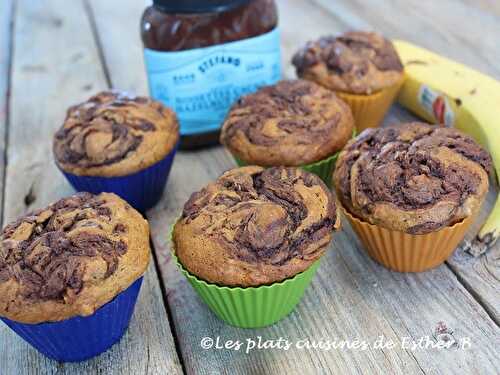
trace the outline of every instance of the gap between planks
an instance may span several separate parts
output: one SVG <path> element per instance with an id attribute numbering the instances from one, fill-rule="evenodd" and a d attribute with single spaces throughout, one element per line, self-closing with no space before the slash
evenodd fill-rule
<path id="1" fill-rule="evenodd" d="M 94 13 L 92 8 L 88 0 L 82 0 L 84 9 L 85 9 L 86 15 L 89 21 L 92 32 L 93 38 L 97 47 L 98 55 L 104 74 L 106 82 L 109 89 L 113 87 L 109 71 L 108 66 L 105 59 L 103 48 L 98 32 Z"/>
<path id="2" fill-rule="evenodd" d="M 480 294 L 476 292 L 472 286 L 461 276 L 459 272 L 446 261 L 445 264 L 456 278 L 458 283 L 460 283 L 464 288 L 472 297 L 483 309 L 493 322 L 500 328 L 500 321 L 496 315 L 495 312 L 490 309 L 484 301 Z"/>
<path id="3" fill-rule="evenodd" d="M 150 239 L 151 252 L 155 271 L 158 276 L 157 278 L 159 283 L 163 305 L 167 315 L 170 329 L 173 339 L 175 347 L 183 373 L 187 373 L 179 342 L 178 334 L 172 317 L 172 312 L 167 300 L 166 290 L 159 266 L 154 244 L 151 238 Z M 98 50 L 98 55 L 106 80 L 108 88 L 112 89 L 113 87 L 108 65 L 105 56 L 101 40 L 98 31 L 93 9 L 88 0 L 82 0 L 86 14 L 90 23 L 94 40 Z"/>
<path id="4" fill-rule="evenodd" d="M 0 215 L 0 227 L 3 227 L 3 214 L 5 205 L 6 171 L 8 160 L 8 142 L 10 122 L 9 107 L 10 109 L 10 92 L 13 61 L 14 30 L 15 12 L 17 8 L 15 0 L 5 0 L 7 5 L 8 11 L 4 13 L 3 17 L 7 20 L 5 30 L 6 32 L 1 43 L 4 44 L 0 49 L 2 49 L 7 53 L 1 65 L 5 67 L 0 72 L 0 98 L 2 98 L 3 112 L 3 119 L 0 113 L 0 121 L 3 121 L 3 125 L 4 127 L 2 135 L 3 151 L 3 162 L 1 174 L 2 187 L 1 190 Z M 4 76 L 4 82 L 1 81 L 1 76 Z"/>
<path id="5" fill-rule="evenodd" d="M 158 280 L 160 288 L 163 304 L 166 310 L 167 315 L 171 333 L 182 370 L 184 374 L 187 374 L 187 371 L 182 354 L 181 347 L 179 342 L 178 333 L 175 326 L 170 306 L 168 302 L 166 288 L 164 284 L 163 277 L 161 277 L 161 271 L 159 266 L 159 262 L 153 242 L 151 238 L 150 243 L 152 251 L 152 256 L 155 270 L 158 276 Z"/>

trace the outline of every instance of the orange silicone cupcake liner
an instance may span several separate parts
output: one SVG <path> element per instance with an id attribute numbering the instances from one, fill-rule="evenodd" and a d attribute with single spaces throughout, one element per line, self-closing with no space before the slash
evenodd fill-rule
<path id="1" fill-rule="evenodd" d="M 349 105 L 353 114 L 358 134 L 366 128 L 370 128 L 378 127 L 392 104 L 395 100 L 398 93 L 404 82 L 404 77 L 397 84 L 389 87 L 370 95 L 362 95 L 340 92 L 336 92 L 337 95 Z"/>
<path id="2" fill-rule="evenodd" d="M 458 223 L 427 234 L 415 235 L 388 229 L 362 221 L 352 215 L 338 203 L 344 215 L 349 221 L 353 229 L 364 245 L 366 251 L 372 259 L 389 269 L 400 272 L 420 272 L 434 268 L 442 264 L 453 252 L 464 237 L 467 230 L 473 221 L 474 217 L 470 216 Z"/>

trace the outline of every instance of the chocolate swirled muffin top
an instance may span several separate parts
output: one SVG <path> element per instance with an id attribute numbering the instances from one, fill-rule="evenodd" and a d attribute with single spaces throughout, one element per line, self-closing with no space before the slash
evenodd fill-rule
<path id="1" fill-rule="evenodd" d="M 148 266 L 150 254 L 148 224 L 137 211 L 116 195 L 108 193 L 93 195 L 89 193 L 80 193 L 60 200 L 43 209 L 30 213 L 7 225 L 2 231 L 0 246 L 0 316 L 23 323 L 36 323 L 62 320 L 76 316 L 87 316 L 125 290 L 143 274 Z"/>
<path id="2" fill-rule="evenodd" d="M 349 107 L 332 92 L 312 82 L 301 80 L 287 80 L 262 88 L 255 93 L 247 95 L 239 99 L 229 112 L 222 128 L 221 141 L 231 152 L 235 156 L 247 163 L 263 166 L 298 166 L 316 162 L 332 155 L 341 149 L 352 136 L 354 121 Z"/>
<path id="3" fill-rule="evenodd" d="M 265 285 L 284 280 L 305 270 L 324 253 L 332 237 L 332 231 L 338 228 L 339 222 L 333 197 L 324 183 L 315 175 L 297 168 L 276 167 L 267 170 L 254 165 L 230 170 L 198 192 L 194 193 L 184 206 L 182 216 L 175 225 L 173 233 L 174 250 L 181 264 L 192 274 L 208 282 L 224 286 L 238 286 L 245 287 Z"/>
<path id="4" fill-rule="evenodd" d="M 403 78 L 403 66 L 399 57 L 391 42 L 378 33 L 354 31 L 345 33 L 339 36 L 326 36 L 314 41 L 309 42 L 293 56 L 292 62 L 296 69 L 298 76 L 318 83 L 332 90 L 355 94 L 371 94 L 398 83 Z"/>
<path id="5" fill-rule="evenodd" d="M 456 223 L 478 212 L 488 190 L 488 174 L 491 170 L 492 161 L 490 155 L 471 138 L 455 129 L 438 127 L 422 123 L 408 123 L 397 126 L 375 129 L 367 129 L 350 142 L 340 154 L 333 177 L 339 199 L 344 207 L 352 214 L 363 220 L 389 229 L 401 231 L 412 234 L 425 234 Z"/>
<path id="6" fill-rule="evenodd" d="M 123 92 L 113 91 L 106 91 L 93 96 L 87 101 L 69 108 L 64 124 L 55 134 L 53 148 L 57 164 L 62 170 L 76 175 L 97 176 L 118 176 L 127 175 L 144 169 L 161 160 L 176 147 L 179 137 L 179 126 L 174 112 L 157 101 L 144 97 L 134 96 Z"/>

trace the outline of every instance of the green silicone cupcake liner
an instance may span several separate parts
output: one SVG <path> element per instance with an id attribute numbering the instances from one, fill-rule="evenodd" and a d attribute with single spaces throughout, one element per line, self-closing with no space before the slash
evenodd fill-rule
<path id="1" fill-rule="evenodd" d="M 337 159 L 341 151 L 340 151 L 327 158 L 314 163 L 312 163 L 300 166 L 303 169 L 314 174 L 318 175 L 329 188 L 333 187 L 332 186 L 332 176 L 335 166 Z M 241 167 L 248 165 L 249 164 L 234 155 L 233 156 L 237 165 Z M 355 128 L 353 131 L 352 138 L 353 138 L 357 135 Z"/>
<path id="2" fill-rule="evenodd" d="M 340 152 L 338 152 L 327 158 L 314 163 L 299 166 L 303 169 L 307 171 L 315 174 L 319 176 L 328 187 L 331 187 L 331 180 L 336 161 Z M 233 159 L 234 158 L 238 166 L 242 167 L 248 165 L 247 163 L 237 157 L 233 155 Z"/>
<path id="3" fill-rule="evenodd" d="M 320 260 L 316 261 L 305 271 L 296 275 L 292 278 L 266 286 L 244 288 L 238 287 L 226 287 L 208 283 L 189 273 L 182 265 L 174 253 L 174 248 L 172 242 L 172 255 L 181 272 L 201 298 L 219 318 L 231 325 L 242 328 L 258 328 L 272 325 L 286 316 L 293 310 L 300 300 L 305 290 L 310 283 L 319 265 Z"/>

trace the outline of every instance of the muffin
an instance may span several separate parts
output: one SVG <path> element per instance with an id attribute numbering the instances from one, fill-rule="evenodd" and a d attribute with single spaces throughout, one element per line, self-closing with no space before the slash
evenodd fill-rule
<path id="1" fill-rule="evenodd" d="M 54 136 L 53 147 L 56 163 L 74 188 L 78 191 L 88 191 L 96 194 L 102 192 L 113 192 L 125 199 L 138 210 L 143 211 L 153 206 L 160 198 L 165 186 L 179 141 L 179 127 L 175 114 L 159 102 L 117 91 L 105 91 L 94 96 L 85 102 L 69 108 L 63 125 Z"/>
<path id="2" fill-rule="evenodd" d="M 20 336 L 46 356 L 59 361 L 80 361 L 94 356 L 106 350 L 119 340 L 127 328 L 150 257 L 149 236 L 149 226 L 142 216 L 119 197 L 110 193 L 95 195 L 88 193 L 80 193 L 57 201 L 43 209 L 30 213 L 7 225 L 2 231 L 0 251 L 0 318 Z"/>
<path id="3" fill-rule="evenodd" d="M 478 213 L 488 191 L 488 175 L 492 165 L 491 156 L 471 138 L 455 129 L 438 127 L 416 122 L 392 127 L 366 130 L 350 142 L 340 154 L 334 175 L 337 194 L 346 215 L 372 257 L 389 268 L 400 271 L 419 271 L 435 267 L 446 260 L 462 239 L 474 216 Z"/>
<path id="4" fill-rule="evenodd" d="M 312 82 L 304 80 L 287 80 L 262 88 L 255 93 L 247 95 L 239 99 L 230 110 L 222 127 L 221 141 L 230 151 L 236 159 L 239 165 L 280 166 L 301 166 L 323 178 L 326 183 L 330 183 L 333 166 L 336 155 L 353 135 L 354 123 L 349 107 L 332 92 Z"/>
<path id="5" fill-rule="evenodd" d="M 230 170 L 198 192 L 194 193 L 184 206 L 182 215 L 173 228 L 173 251 L 183 272 L 201 297 L 218 316 L 232 325 L 243 327 L 261 327 L 275 322 L 291 312 L 302 296 L 331 240 L 333 230 L 340 226 L 333 197 L 326 185 L 316 175 L 297 168 L 274 167 L 267 170 L 257 166 L 249 166 Z"/>
<path id="6" fill-rule="evenodd" d="M 299 77 L 313 81 L 335 92 L 349 104 L 354 116 L 358 132 L 368 127 L 376 127 L 382 120 L 397 94 L 404 80 L 403 66 L 399 57 L 391 42 L 378 33 L 357 31 L 351 31 L 336 37 L 332 36 L 326 36 L 314 41 L 309 42 L 293 56 L 292 62 Z"/>

